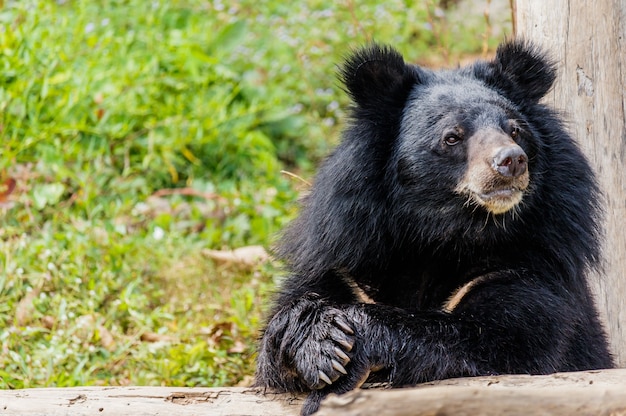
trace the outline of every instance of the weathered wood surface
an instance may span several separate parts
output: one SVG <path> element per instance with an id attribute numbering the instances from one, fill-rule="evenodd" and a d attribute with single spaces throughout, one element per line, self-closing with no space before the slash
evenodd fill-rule
<path id="1" fill-rule="evenodd" d="M 369 389 L 358 390 L 342 396 L 330 396 L 322 405 L 319 415 L 395 415 L 530 415 L 626 415 L 626 369 L 553 374 L 546 376 L 531 376 L 517 375 L 454 379 L 424 384 L 413 388 L 385 390 Z M 132 416 L 153 415 L 183 415 L 237 416 L 250 415 L 269 416 L 298 415 L 303 401 L 302 395 L 264 393 L 258 388 L 179 388 L 157 387 L 78 387 L 74 388 L 46 388 L 0 391 L 0 415 L 62 415 L 83 416 L 106 415 Z"/>
<path id="2" fill-rule="evenodd" d="M 269 416 L 278 416 L 297 415 L 302 405 L 303 396 L 288 394 L 263 393 L 261 389 L 247 388 L 185 388 L 163 387 L 77 387 L 73 388 L 43 388 L 0 391 L 0 415 L 85 416 L 105 415 L 128 416 L 168 415 L 175 416 L 207 415 L 216 416 L 241 416 L 246 415 Z"/>
<path id="3" fill-rule="evenodd" d="M 341 415 L 346 416 L 413 416 L 417 415 L 440 416 L 509 416 L 546 415 L 563 416 L 586 415 L 626 416 L 626 369 L 564 374 L 564 373 L 548 376 L 508 376 L 450 380 L 410 389 L 378 390 L 358 390 L 342 396 L 332 396 L 327 399 L 318 413 L 319 416 Z"/>
<path id="4" fill-rule="evenodd" d="M 612 349 L 621 367 L 626 367 L 626 128 L 626 2 L 622 0 L 606 0 L 590 2 L 586 0 L 516 0 L 515 16 L 517 33 L 542 45 L 554 55 L 559 65 L 559 74 L 554 90 L 548 97 L 548 102 L 565 112 L 570 122 L 570 126 L 581 146 L 590 159 L 599 177 L 599 181 L 606 198 L 606 267 L 601 277 L 596 277 L 594 287 L 600 311 L 604 318 L 610 337 Z"/>

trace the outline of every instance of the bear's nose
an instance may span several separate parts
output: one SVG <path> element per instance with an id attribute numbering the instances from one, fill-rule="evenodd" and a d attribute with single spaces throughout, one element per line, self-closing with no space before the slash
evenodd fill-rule
<path id="1" fill-rule="evenodd" d="M 526 172 L 528 158 L 522 148 L 516 145 L 514 146 L 507 146 L 500 149 L 496 154 L 493 160 L 493 167 L 500 175 L 507 177 L 516 177 L 520 176 Z"/>

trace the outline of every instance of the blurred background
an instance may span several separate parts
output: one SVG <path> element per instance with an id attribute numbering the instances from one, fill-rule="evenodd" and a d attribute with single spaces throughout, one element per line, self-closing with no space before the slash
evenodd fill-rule
<path id="1" fill-rule="evenodd" d="M 339 140 L 348 102 L 336 79 L 337 64 L 353 48 L 373 40 L 394 45 L 411 62 L 433 67 L 453 67 L 475 58 L 489 58 L 498 43 L 511 32 L 510 0 L 449 0 L 399 1 L 313 0 L 290 2 L 275 0 L 0 0 L 0 388 L 93 385 L 225 386 L 249 384 L 254 371 L 254 344 L 273 290 L 281 277 L 280 265 L 267 257 L 281 227 L 296 215 L 298 194 L 307 189 L 319 162 Z"/>

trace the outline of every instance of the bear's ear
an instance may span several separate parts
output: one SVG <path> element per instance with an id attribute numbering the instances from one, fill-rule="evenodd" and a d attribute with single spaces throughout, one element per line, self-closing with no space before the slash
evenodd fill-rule
<path id="1" fill-rule="evenodd" d="M 510 99 L 516 103 L 530 102 L 535 103 L 545 96 L 552 86 L 556 78 L 556 65 L 554 61 L 548 58 L 547 54 L 531 42 L 521 39 L 512 39 L 504 42 L 497 48 L 495 59 L 487 64 L 490 70 L 480 76 L 480 68 L 476 67 L 478 78 L 483 78 L 490 85 L 500 90 Z"/>
<path id="2" fill-rule="evenodd" d="M 394 107 L 403 106 L 411 90 L 412 86 L 420 80 L 417 67 L 406 65 L 401 54 L 393 48 L 376 44 L 372 44 L 352 53 L 345 61 L 339 72 L 339 76 L 349 94 L 357 106 L 363 109 L 380 110 Z"/>

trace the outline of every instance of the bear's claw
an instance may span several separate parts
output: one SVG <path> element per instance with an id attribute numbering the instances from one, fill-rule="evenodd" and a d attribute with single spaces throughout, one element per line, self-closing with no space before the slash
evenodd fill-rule
<path id="1" fill-rule="evenodd" d="M 318 375 L 321 381 L 322 381 L 328 385 L 332 384 L 332 382 L 329 376 L 322 371 L 320 370 L 318 370 Z M 319 389 L 325 387 L 325 386 L 323 383 L 319 383 L 316 387 Z"/>
<path id="2" fill-rule="evenodd" d="M 341 362 L 345 365 L 350 361 L 350 357 L 341 349 L 337 347 L 334 347 L 334 351 L 336 356 L 341 359 Z"/>
<path id="3" fill-rule="evenodd" d="M 341 317 L 337 315 L 334 319 L 335 324 L 345 333 L 350 335 L 354 335 L 354 331 L 350 325 Z"/>
<path id="4" fill-rule="evenodd" d="M 347 371 L 345 369 L 340 363 L 333 359 L 331 359 L 331 364 L 333 368 L 344 375 L 347 375 Z"/>

